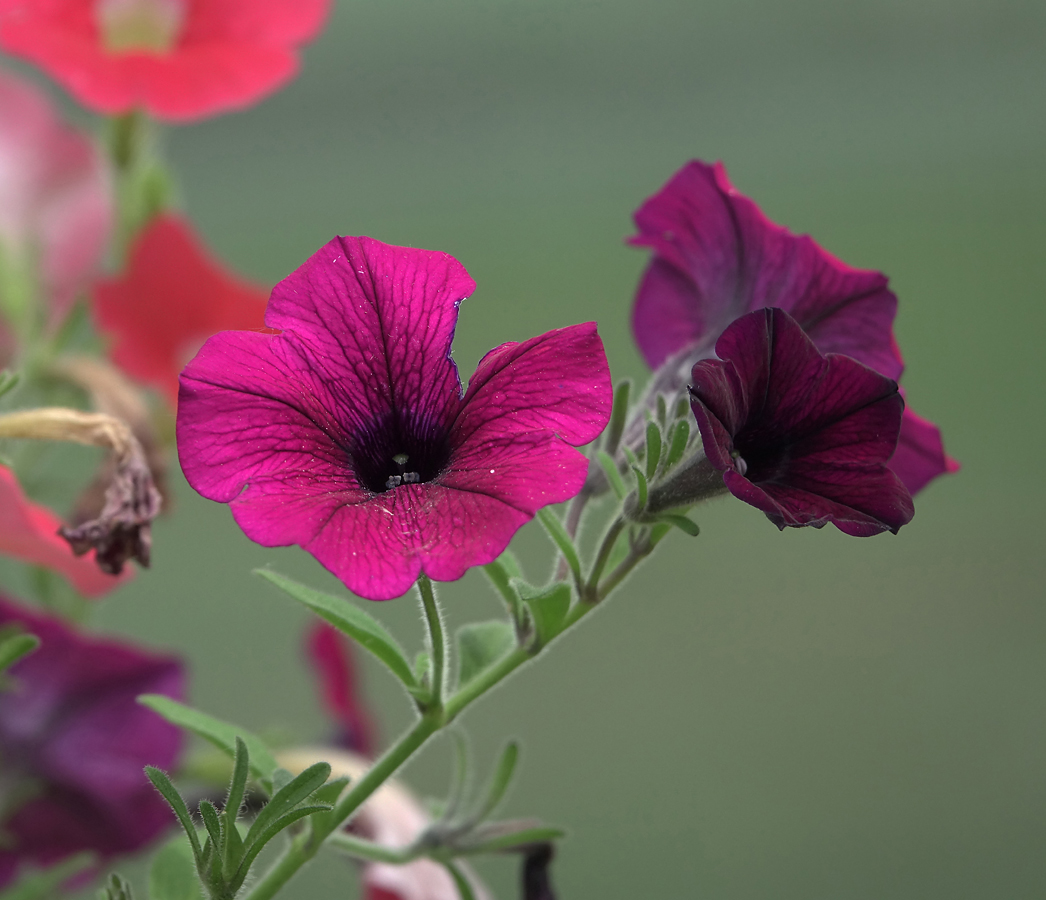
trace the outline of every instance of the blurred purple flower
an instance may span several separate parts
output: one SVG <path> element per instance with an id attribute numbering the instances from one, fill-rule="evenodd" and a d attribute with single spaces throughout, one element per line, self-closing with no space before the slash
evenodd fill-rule
<path id="1" fill-rule="evenodd" d="M 183 668 L 177 658 L 148 654 L 128 645 L 78 634 L 60 621 L 0 599 L 0 627 L 17 626 L 39 637 L 41 648 L 9 669 L 11 681 L 0 694 L 0 887 L 12 879 L 21 864 L 48 865 L 76 852 L 93 851 L 103 858 L 136 850 L 152 840 L 174 821 L 169 809 L 142 773 L 145 764 L 168 768 L 174 764 L 181 746 L 180 731 L 135 701 L 138 694 L 156 692 L 180 699 L 183 694 Z"/>
<path id="2" fill-rule="evenodd" d="M 335 238 L 272 290 L 265 324 L 283 333 L 225 332 L 211 337 L 182 374 L 178 408 L 178 444 L 182 466 L 189 483 L 205 497 L 230 504 L 235 519 L 251 539 L 265 546 L 302 545 L 358 595 L 379 601 L 402 595 L 423 572 L 436 580 L 455 580 L 470 567 L 491 562 L 540 507 L 574 497 L 584 482 L 588 460 L 574 448 L 596 438 L 608 421 L 612 400 L 608 364 L 594 323 L 573 326 L 491 350 L 481 361 L 464 395 L 450 351 L 459 303 L 475 288 L 464 268 L 448 254 L 390 246 L 368 238 Z"/>
<path id="3" fill-rule="evenodd" d="M 789 313 L 811 337 L 821 352 L 846 354 L 894 381 L 900 378 L 904 364 L 891 330 L 898 303 L 883 273 L 852 268 L 825 251 L 808 236 L 797 236 L 767 219 L 755 203 L 734 189 L 721 162 L 711 166 L 694 160 L 678 171 L 658 193 L 646 201 L 634 215 L 639 234 L 629 240 L 633 245 L 650 247 L 656 253 L 638 287 L 632 322 L 636 342 L 650 367 L 672 366 L 681 382 L 696 360 L 711 356 L 717 339 L 734 319 L 759 308 L 778 307 Z M 937 427 L 905 410 L 899 447 L 890 464 L 913 494 L 938 475 L 957 470 L 958 464 L 946 456 Z"/>
<path id="4" fill-rule="evenodd" d="M 747 313 L 729 326 L 715 345 L 719 359 L 700 360 L 692 369 L 691 400 L 708 460 L 722 475 L 732 494 L 763 511 L 778 527 L 821 526 L 830 521 L 847 534 L 864 537 L 887 530 L 895 532 L 914 516 L 911 497 L 898 476 L 886 466 L 896 446 L 904 404 L 895 382 L 842 354 L 822 355 L 808 335 L 788 313 L 776 308 Z"/>

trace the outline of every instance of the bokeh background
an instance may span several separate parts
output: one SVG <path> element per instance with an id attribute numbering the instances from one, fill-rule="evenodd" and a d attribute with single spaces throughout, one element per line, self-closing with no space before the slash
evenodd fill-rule
<path id="1" fill-rule="evenodd" d="M 909 365 L 904 378 L 913 408 L 939 423 L 964 470 L 920 494 L 916 519 L 896 537 L 849 539 L 831 528 L 780 533 L 757 511 L 729 498 L 696 511 L 701 537 L 674 536 L 605 609 L 464 717 L 476 758 L 487 768 L 506 736 L 523 741 L 522 772 L 504 811 L 568 826 L 554 870 L 563 900 L 633 898 L 1039 898 L 1046 895 L 1046 653 L 1043 396 L 1046 257 L 1046 4 L 1013 0 L 737 0 L 715 3 L 698 0 L 338 0 L 327 31 L 305 53 L 301 78 L 253 110 L 165 133 L 186 208 L 216 252 L 238 271 L 271 285 L 337 232 L 452 252 L 480 285 L 462 309 L 455 354 L 464 375 L 490 346 L 578 321 L 598 319 L 616 377 L 646 375 L 628 334 L 629 303 L 646 254 L 623 246 L 633 209 L 689 158 L 723 159 L 737 187 L 757 200 L 772 219 L 815 238 L 850 264 L 887 271 L 902 302 L 896 330 Z M 191 661 L 195 705 L 253 728 L 322 738 L 327 729 L 299 651 L 306 615 L 249 571 L 264 564 L 321 587 L 342 590 L 306 553 L 253 547 L 222 508 L 179 484 L 176 513 L 155 527 L 155 566 L 104 605 L 100 624 L 185 653 Z M 408 704 L 391 679 L 364 659 L 362 678 L 386 741 L 408 722 Z M 500 604 L 479 574 L 441 591 L 453 623 L 498 615 Z M 291 897 L 351 898 L 356 890 L 347 865 L 322 860 L 288 890 Z M 438 796 L 448 783 L 449 747 L 436 742 L 405 773 L 417 790 Z M 410 596 L 374 608 L 412 648 L 422 639 L 417 605 Z M 529 526 L 515 544 L 535 581 L 547 572 L 547 539 Z M 502 900 L 517 896 L 515 863 L 497 859 L 481 868 Z"/>

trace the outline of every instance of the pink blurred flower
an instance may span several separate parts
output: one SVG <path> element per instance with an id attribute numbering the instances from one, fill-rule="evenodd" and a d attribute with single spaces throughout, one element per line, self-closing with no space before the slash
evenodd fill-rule
<path id="1" fill-rule="evenodd" d="M 99 569 L 93 550 L 83 556 L 76 556 L 65 539 L 57 533 L 64 523 L 52 511 L 28 500 L 12 472 L 0 465 L 0 553 L 51 569 L 63 575 L 82 594 L 89 597 L 99 597 L 133 576 L 129 567 L 119 576 L 107 575 Z"/>
<path id="2" fill-rule="evenodd" d="M 220 331 L 235 329 L 263 331 L 267 289 L 230 275 L 209 255 L 187 221 L 167 213 L 153 219 L 132 245 L 126 270 L 119 277 L 99 280 L 92 290 L 92 302 L 99 329 L 113 341 L 108 352 L 113 362 L 134 380 L 160 390 L 174 408 L 177 404 L 179 372 L 198 350 L 206 338 Z"/>
<path id="3" fill-rule="evenodd" d="M 652 248 L 655 254 L 639 285 L 633 312 L 633 330 L 637 344 L 651 368 L 671 365 L 683 380 L 697 360 L 711 356 L 717 340 L 732 321 L 748 312 L 765 307 L 780 307 L 799 323 L 823 353 L 844 353 L 894 381 L 900 378 L 904 364 L 891 330 L 898 302 L 882 273 L 852 268 L 823 249 L 807 235 L 797 236 L 768 220 L 755 203 L 734 189 L 721 162 L 711 166 L 694 160 L 681 169 L 634 213 L 638 233 L 629 243 Z M 946 457 L 938 428 L 906 410 L 902 423 L 899 449 L 890 464 L 913 494 L 938 475 L 958 469 L 958 463 Z"/>
<path id="4" fill-rule="evenodd" d="M 140 107 L 159 119 L 184 122 L 248 106 L 287 83 L 299 70 L 298 48 L 318 33 L 326 17 L 330 0 L 0 0 L 0 48 L 40 65 L 84 105 L 103 114 L 118 115 Z"/>
<path id="5" fill-rule="evenodd" d="M 248 537 L 265 546 L 302 545 L 358 595 L 379 601 L 402 595 L 424 573 L 437 580 L 456 580 L 470 567 L 491 562 L 540 507 L 574 497 L 584 482 L 588 460 L 575 448 L 594 439 L 608 423 L 612 398 L 608 364 L 594 323 L 573 326 L 493 349 L 482 359 L 464 394 L 450 350 L 459 304 L 475 287 L 462 265 L 447 254 L 392 246 L 367 238 L 336 238 L 273 289 L 265 323 L 283 333 L 224 332 L 209 339 L 181 376 L 178 415 L 178 452 L 187 481 L 206 498 L 227 503 Z"/>
<path id="6" fill-rule="evenodd" d="M 111 179 L 103 158 L 89 138 L 61 122 L 47 97 L 41 91 L 8 73 L 0 72 L 0 248 L 7 259 L 21 265 L 38 264 L 35 276 L 41 281 L 52 324 L 62 320 L 89 277 L 95 272 L 106 249 L 112 225 Z"/>
<path id="7" fill-rule="evenodd" d="M 41 647 L 8 670 L 13 683 L 0 693 L 0 810 L 4 840 L 0 846 L 0 887 L 14 876 L 21 864 L 47 865 L 87 849 L 105 858 L 143 848 L 174 822 L 170 811 L 143 774 L 145 764 L 168 768 L 175 764 L 182 742 L 180 731 L 137 702 L 138 694 L 157 692 L 179 699 L 183 696 L 183 669 L 177 658 L 149 654 L 133 646 L 78 633 L 58 620 L 18 606 L 0 596 L 0 627 L 17 625 L 41 639 Z"/>

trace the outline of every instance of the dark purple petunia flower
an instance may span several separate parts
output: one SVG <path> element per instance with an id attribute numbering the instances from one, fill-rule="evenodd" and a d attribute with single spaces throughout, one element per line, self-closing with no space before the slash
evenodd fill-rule
<path id="1" fill-rule="evenodd" d="M 207 498 L 229 503 L 236 521 L 251 539 L 266 546 L 302 545 L 358 595 L 377 600 L 401 596 L 422 573 L 438 580 L 456 580 L 471 566 L 488 563 L 504 550 L 513 534 L 543 506 L 570 498 L 582 488 L 587 459 L 574 448 L 593 440 L 607 424 L 612 400 L 608 364 L 594 323 L 574 326 L 494 349 L 482 359 L 464 394 L 450 352 L 459 304 L 475 287 L 462 265 L 447 254 L 385 245 L 370 238 L 335 238 L 272 290 L 265 324 L 283 333 L 227 332 L 212 336 L 182 374 L 178 408 L 178 447 L 183 470 L 191 485 Z"/>
<path id="2" fill-rule="evenodd" d="M 697 359 L 711 356 L 717 339 L 735 318 L 764 306 L 784 309 L 800 324 L 822 352 L 847 354 L 890 379 L 899 380 L 904 365 L 891 330 L 898 303 L 883 273 L 852 268 L 828 253 L 808 236 L 797 236 L 768 220 L 755 203 L 734 189 L 721 162 L 711 166 L 693 160 L 676 173 L 659 193 L 647 200 L 634 215 L 639 232 L 629 243 L 652 248 L 656 253 L 639 286 L 633 313 L 633 330 L 638 346 L 652 369 L 676 362 L 681 382 Z M 890 464 L 913 494 L 938 475 L 959 467 L 945 455 L 937 427 L 905 410 L 898 452 Z"/>
<path id="3" fill-rule="evenodd" d="M 59 620 L 36 613 L 0 597 L 0 628 L 17 626 L 40 637 L 41 648 L 9 669 L 10 682 L 0 693 L 0 887 L 12 879 L 22 864 L 47 865 L 79 851 L 93 851 L 103 858 L 140 849 L 174 822 L 169 809 L 142 772 L 147 764 L 169 769 L 176 761 L 182 742 L 180 731 L 135 701 L 140 693 L 160 693 L 180 699 L 183 695 L 183 668 L 174 657 L 147 654 L 131 646 L 77 633 Z"/>
<path id="4" fill-rule="evenodd" d="M 886 466 L 897 444 L 903 405 L 896 383 L 848 357 L 838 354 L 822 355 L 805 331 L 784 311 L 774 308 L 749 313 L 732 323 L 715 344 L 719 359 L 700 360 L 692 369 L 691 401 L 708 461 L 723 474 L 725 484 L 735 496 L 762 510 L 778 527 L 821 526 L 830 521 L 848 535 L 867 536 L 887 530 L 895 532 L 914 516 L 911 497 L 898 476 Z"/>

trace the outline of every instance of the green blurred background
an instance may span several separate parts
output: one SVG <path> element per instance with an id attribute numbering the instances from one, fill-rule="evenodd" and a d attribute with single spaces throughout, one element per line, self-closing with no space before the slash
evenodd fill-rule
<path id="1" fill-rule="evenodd" d="M 504 812 L 538 816 L 571 829 L 553 869 L 562 898 L 1038 898 L 1046 895 L 1046 682 L 1042 454 L 1046 247 L 1046 4 L 979 0 L 891 0 L 846 4 L 826 0 L 647 0 L 339 0 L 324 35 L 306 50 L 301 78 L 253 110 L 166 133 L 187 209 L 216 252 L 242 274 L 273 284 L 337 232 L 452 252 L 480 285 L 462 309 L 455 354 L 464 376 L 491 345 L 597 318 L 616 377 L 646 375 L 627 329 L 631 297 L 646 254 L 624 247 L 632 210 L 689 158 L 723 159 L 735 183 L 776 221 L 809 234 L 850 264 L 887 271 L 902 302 L 897 327 L 912 408 L 939 423 L 964 470 L 920 494 L 916 519 L 896 537 L 849 539 L 831 528 L 780 533 L 758 512 L 729 498 L 696 511 L 701 537 L 676 536 L 597 616 L 464 717 L 474 751 L 486 767 L 508 735 L 523 741 L 522 772 Z M 264 564 L 319 586 L 341 589 L 306 553 L 252 546 L 223 507 L 198 498 L 181 483 L 176 513 L 156 526 L 154 567 L 105 604 L 100 623 L 189 656 L 195 705 L 261 731 L 273 727 L 321 739 L 327 728 L 298 648 L 307 617 L 249 571 Z M 391 679 L 364 659 L 364 685 L 387 741 L 408 722 L 408 705 Z M 494 616 L 500 603 L 475 573 L 441 591 L 452 622 Z M 355 897 L 351 869 L 329 859 L 292 884 L 288 897 Z M 449 747 L 436 742 L 405 773 L 420 792 L 439 795 L 448 781 Z M 411 647 L 422 636 L 416 602 L 409 596 L 374 608 Z M 531 526 L 515 542 L 534 580 L 545 575 L 550 548 Z M 515 863 L 499 859 L 481 867 L 502 900 L 517 896 Z"/>

